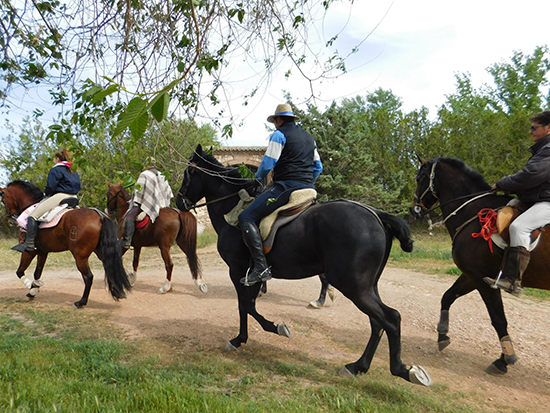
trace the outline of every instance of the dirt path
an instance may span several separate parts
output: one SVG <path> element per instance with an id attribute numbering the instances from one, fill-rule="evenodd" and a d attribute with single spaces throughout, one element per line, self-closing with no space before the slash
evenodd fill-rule
<path id="1" fill-rule="evenodd" d="M 451 309 L 451 345 L 442 352 L 438 351 L 436 341 L 440 298 L 453 281 L 453 277 L 428 275 L 396 268 L 386 268 L 380 283 L 380 293 L 386 304 L 399 310 L 402 316 L 402 358 L 405 363 L 421 365 L 427 369 L 435 385 L 445 385 L 452 393 L 461 392 L 476 399 L 487 410 L 502 411 L 550 412 L 550 303 L 509 296 L 504 297 L 510 332 L 519 360 L 504 377 L 488 376 L 483 370 L 500 354 L 500 347 L 479 294 L 473 293 L 458 300 Z M 97 311 L 108 315 L 110 321 L 122 326 L 129 337 L 151 338 L 165 346 L 151 351 L 181 353 L 205 350 L 223 350 L 225 344 L 238 333 L 238 320 L 236 294 L 229 279 L 227 268 L 217 254 L 213 246 L 200 250 L 205 282 L 210 286 L 208 294 L 202 294 L 192 281 L 181 252 L 173 255 L 176 265 L 173 280 L 173 292 L 160 296 L 157 291 L 164 283 L 164 270 L 160 256 L 142 262 L 133 293 L 126 299 L 116 304 L 104 289 L 102 271 L 96 270 L 97 278 L 86 311 Z M 320 285 L 318 277 L 299 281 L 274 280 L 270 282 L 268 294 L 258 300 L 258 311 L 274 322 L 284 322 L 291 329 L 292 337 L 288 339 L 263 332 L 257 323 L 250 319 L 250 338 L 246 348 L 265 347 L 282 351 L 304 352 L 313 357 L 324 359 L 335 366 L 335 372 L 346 363 L 356 360 L 364 349 L 370 331 L 368 319 L 337 291 L 337 300 L 321 310 L 306 309 L 307 303 L 318 296 Z M 35 302 L 56 307 L 70 307 L 81 295 L 84 286 L 76 268 L 60 271 L 45 271 L 43 278 L 46 283 Z M 0 271 L 0 295 L 23 298 L 25 291 L 13 271 Z M 389 370 L 387 341 L 384 337 L 372 364 Z M 129 268 L 129 256 L 125 262 Z"/>

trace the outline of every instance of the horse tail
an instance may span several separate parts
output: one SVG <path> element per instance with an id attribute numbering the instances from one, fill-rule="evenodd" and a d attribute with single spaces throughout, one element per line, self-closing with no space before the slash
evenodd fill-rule
<path id="1" fill-rule="evenodd" d="M 101 253 L 101 258 L 105 272 L 105 279 L 107 283 L 109 291 L 113 298 L 117 301 L 122 298 L 126 298 L 126 292 L 131 291 L 131 285 L 123 265 L 122 258 L 121 249 L 117 241 L 116 228 L 112 220 L 102 213 L 100 213 L 102 225 L 101 227 L 99 244 Z"/>
<path id="2" fill-rule="evenodd" d="M 391 234 L 392 238 L 396 238 L 400 241 L 400 245 L 403 251 L 408 252 L 412 252 L 413 248 L 413 241 L 411 238 L 411 230 L 406 220 L 400 217 L 392 215 L 388 213 L 381 211 L 377 210 L 376 212 L 383 223 L 387 231 Z"/>
<path id="3" fill-rule="evenodd" d="M 193 279 L 196 280 L 200 279 L 202 274 L 200 262 L 197 255 L 197 239 L 198 235 L 197 226 L 197 219 L 191 212 L 179 211 L 179 218 L 181 223 L 179 232 L 177 236 L 177 240 L 178 244 L 186 254 L 187 260 Z"/>

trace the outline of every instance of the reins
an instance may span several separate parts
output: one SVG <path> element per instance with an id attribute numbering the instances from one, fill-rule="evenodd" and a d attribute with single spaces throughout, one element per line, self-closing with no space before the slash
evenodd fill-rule
<path id="1" fill-rule="evenodd" d="M 235 192 L 219 198 L 213 200 L 207 201 L 201 204 L 195 205 L 194 204 L 193 209 L 199 208 L 205 206 L 227 199 L 228 199 L 239 194 L 237 193 L 239 192 Z M 178 192 L 179 195 L 182 196 L 181 192 Z"/>

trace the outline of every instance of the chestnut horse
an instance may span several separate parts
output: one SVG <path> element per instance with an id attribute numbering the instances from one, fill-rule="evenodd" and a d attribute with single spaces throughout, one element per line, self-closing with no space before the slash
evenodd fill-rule
<path id="1" fill-rule="evenodd" d="M 116 228 L 113 222 L 99 210 L 88 208 L 79 208 L 67 211 L 55 227 L 38 230 L 37 250 L 22 253 L 19 267 L 16 273 L 20 279 L 25 276 L 25 272 L 35 257 L 38 257 L 32 287 L 27 295 L 31 300 L 37 294 L 42 283 L 41 277 L 48 254 L 52 252 L 70 251 L 83 278 L 85 286 L 82 298 L 73 304 L 77 308 L 81 308 L 87 304 L 93 281 L 93 274 L 90 269 L 89 262 L 90 255 L 94 252 L 103 263 L 108 289 L 115 301 L 126 297 L 126 292 L 131 291 L 131 285 L 123 265 L 120 250 L 117 244 Z M 43 197 L 42 191 L 31 183 L 23 181 L 13 181 L 4 188 L 0 188 L 0 195 L 8 213 L 14 219 L 28 207 L 40 201 Z"/>
<path id="2" fill-rule="evenodd" d="M 166 282 L 159 292 L 163 294 L 172 290 L 171 280 L 174 266 L 170 252 L 172 244 L 175 242 L 186 255 L 192 277 L 202 292 L 206 293 L 208 289 L 207 284 L 202 282 L 200 264 L 196 251 L 197 239 L 197 221 L 193 213 L 180 211 L 173 208 L 162 208 L 154 223 L 149 220 L 142 229 L 137 227 L 132 240 L 133 251 L 133 272 L 132 277 L 134 282 L 138 270 L 140 255 L 142 247 L 159 246 L 166 271 Z M 130 195 L 120 182 L 113 184 L 107 183 L 108 188 L 107 197 L 107 206 L 106 211 L 110 215 L 116 212 L 120 220 L 118 231 L 120 238 L 123 234 L 124 218 L 129 206 Z"/>
<path id="3" fill-rule="evenodd" d="M 437 327 L 439 347 L 440 351 L 449 345 L 450 339 L 447 335 L 449 328 L 449 309 L 456 299 L 473 291 L 477 290 L 486 306 L 493 326 L 497 333 L 502 349 L 501 357 L 495 361 L 485 370 L 491 374 L 503 374 L 507 372 L 507 366 L 515 363 L 518 359 L 515 353 L 507 329 L 507 323 L 500 289 L 494 289 L 483 281 L 484 277 L 496 278 L 499 272 L 504 251 L 493 242 L 492 251 L 488 242 L 482 237 L 471 236 L 481 232 L 481 225 L 477 215 L 480 210 L 487 208 L 495 210 L 507 204 L 512 197 L 496 194 L 480 174 L 458 159 L 450 158 L 436 158 L 428 161 L 420 159 L 421 165 L 416 177 L 417 185 L 411 212 L 418 217 L 425 215 L 439 205 L 441 209 L 446 227 L 452 239 L 452 255 L 455 263 L 462 273 L 455 282 L 444 294 L 441 301 L 440 321 Z M 543 232 L 542 239 L 532 253 L 530 262 L 523 276 L 522 287 L 550 290 L 550 237 Z"/>
<path id="4" fill-rule="evenodd" d="M 370 319 L 371 335 L 365 350 L 357 361 L 346 365 L 339 373 L 344 376 L 353 376 L 368 371 L 384 331 L 388 338 L 390 353 L 390 370 L 393 375 L 418 384 L 431 385 L 431 380 L 425 369 L 419 366 L 408 367 L 401 361 L 401 318 L 399 312 L 383 303 L 378 292 L 378 282 L 389 256 L 394 237 L 399 239 L 403 250 L 410 252 L 413 246 L 410 237 L 410 229 L 405 220 L 359 203 L 346 200 L 339 200 L 311 206 L 291 222 L 279 228 L 272 248 L 266 257 L 274 278 L 301 279 L 324 273 L 327 281 L 349 299 Z M 238 168 L 226 168 L 199 145 L 190 160 L 175 202 L 179 209 L 189 210 L 205 196 L 211 221 L 218 235 L 218 252 L 229 268 L 229 275 L 237 293 L 240 324 L 240 333 L 225 346 L 229 350 L 235 350 L 248 341 L 248 315 L 252 316 L 265 331 L 284 336 L 290 337 L 290 330 L 282 323 L 276 325 L 259 314 L 256 308 L 256 299 L 261 286 L 260 282 L 247 288 L 239 281 L 245 275 L 250 264 L 250 253 L 243 240 L 241 231 L 227 223 L 224 216 L 237 205 L 239 190 L 253 186 L 255 181 L 241 178 Z"/>

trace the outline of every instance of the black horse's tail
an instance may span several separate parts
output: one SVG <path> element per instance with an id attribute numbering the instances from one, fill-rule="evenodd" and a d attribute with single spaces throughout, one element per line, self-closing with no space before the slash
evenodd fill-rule
<path id="1" fill-rule="evenodd" d="M 197 219 L 191 212 L 179 211 L 179 218 L 181 223 L 179 232 L 177 236 L 177 243 L 186 255 L 189 268 L 193 279 L 196 280 L 201 278 L 201 266 L 197 254 L 197 239 L 198 235 L 197 228 Z"/>
<path id="2" fill-rule="evenodd" d="M 399 240 L 402 250 L 406 252 L 412 252 L 413 248 L 413 241 L 411 238 L 411 230 L 407 222 L 403 218 L 396 216 L 390 214 L 382 211 L 377 210 L 376 212 L 386 228 L 386 229 L 391 235 Z"/>
<path id="3" fill-rule="evenodd" d="M 113 298 L 118 301 L 119 299 L 126 298 L 126 292 L 131 291 L 131 285 L 123 265 L 122 258 L 121 249 L 117 242 L 116 230 L 115 223 L 102 213 L 100 213 L 102 224 L 99 243 L 101 254 L 101 258 L 105 272 L 105 279 L 107 283 L 109 291 Z"/>

